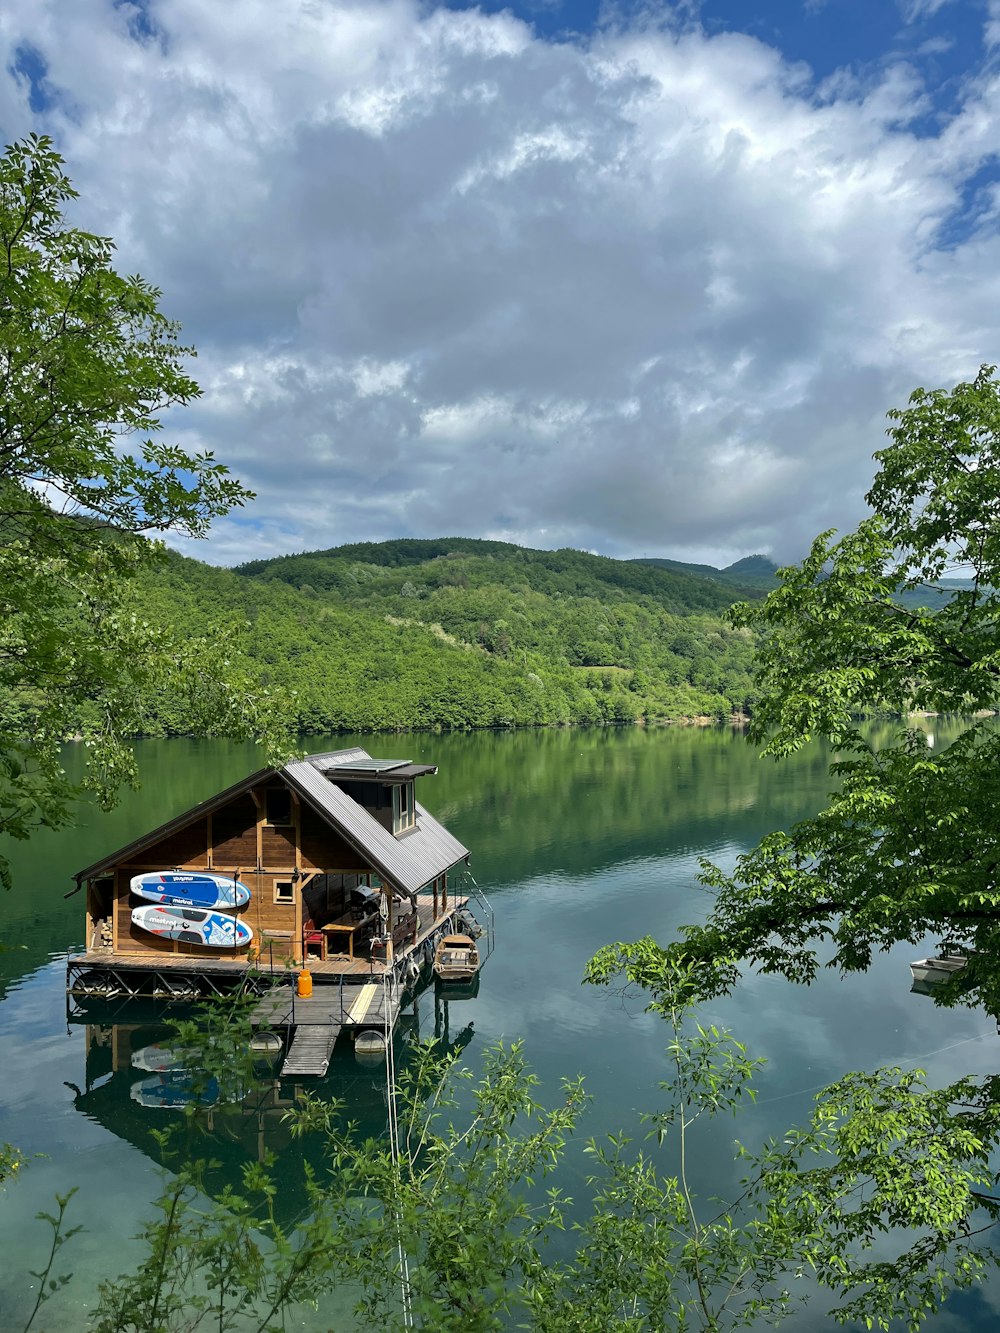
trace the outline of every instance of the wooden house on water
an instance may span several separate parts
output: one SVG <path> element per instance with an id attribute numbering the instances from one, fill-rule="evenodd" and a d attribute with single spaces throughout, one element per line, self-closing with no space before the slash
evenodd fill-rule
<path id="1" fill-rule="evenodd" d="M 371 757 L 360 747 L 309 756 L 277 768 L 262 769 L 79 872 L 76 881 L 86 889 L 85 951 L 68 959 L 68 990 L 73 996 L 189 998 L 226 989 L 246 978 L 270 994 L 262 1001 L 261 1022 L 271 1026 L 300 1027 L 311 1012 L 322 1028 L 393 1026 L 402 981 L 413 976 L 434 940 L 469 900 L 449 882 L 449 875 L 469 859 L 469 851 L 414 799 L 416 780 L 437 772 L 436 766 Z M 136 877 L 153 872 L 211 874 L 240 882 L 250 890 L 249 903 L 221 911 L 249 927 L 253 937 L 242 947 L 212 947 L 185 930 L 180 938 L 164 938 L 135 921 L 148 920 L 131 888 Z M 317 984 L 313 998 L 296 996 L 288 975 L 306 967 Z M 275 992 L 268 983 L 285 981 Z"/>

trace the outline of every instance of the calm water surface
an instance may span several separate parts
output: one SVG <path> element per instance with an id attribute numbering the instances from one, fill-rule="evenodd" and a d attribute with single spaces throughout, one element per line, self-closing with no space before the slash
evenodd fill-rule
<path id="1" fill-rule="evenodd" d="M 579 984 L 587 960 L 603 943 L 651 934 L 668 941 L 680 924 L 702 919 L 708 903 L 696 880 L 699 856 L 727 865 L 766 832 L 814 813 L 827 792 L 826 754 L 817 747 L 781 765 L 763 759 L 730 730 L 626 730 L 357 738 L 370 752 L 438 764 L 439 774 L 421 782 L 420 798 L 473 852 L 472 869 L 496 911 L 496 945 L 476 999 L 436 1010 L 432 993 L 423 996 L 400 1036 L 439 1034 L 462 1044 L 471 1067 L 489 1042 L 521 1038 L 547 1092 L 556 1095 L 560 1076 L 584 1073 L 593 1102 L 579 1137 L 623 1129 L 636 1133 L 638 1113 L 657 1106 L 657 1081 L 665 1075 L 663 1028 L 635 1003 Z M 140 746 L 143 786 L 109 816 L 88 810 L 78 829 L 14 847 L 16 888 L 0 900 L 0 938 L 17 947 L 0 955 L 0 1138 L 40 1157 L 0 1194 L 0 1333 L 21 1328 L 34 1299 L 28 1270 L 40 1268 L 49 1235 L 33 1216 L 73 1184 L 80 1187 L 70 1219 L 87 1228 L 65 1248 L 60 1271 L 74 1271 L 74 1282 L 45 1306 L 37 1326 L 51 1333 L 82 1329 L 100 1277 L 125 1270 L 136 1251 L 132 1241 L 160 1184 L 153 1131 L 177 1120 L 176 1113 L 141 1107 L 129 1097 L 136 1071 L 111 1074 L 113 1046 L 129 1051 L 162 1036 L 162 1010 L 111 1009 L 90 1025 L 66 1020 L 64 957 L 82 942 L 83 895 L 66 900 L 74 871 L 243 776 L 260 764 L 253 747 L 177 740 Z M 936 1081 L 996 1069 L 998 1032 L 983 1013 L 941 1010 L 909 990 L 908 961 L 917 951 L 907 945 L 879 958 L 868 975 L 846 979 L 827 972 L 809 989 L 748 975 L 732 998 L 713 1004 L 701 1019 L 726 1025 L 768 1064 L 757 1080 L 759 1101 L 733 1121 L 716 1124 L 699 1144 L 698 1176 L 704 1195 L 727 1194 L 739 1176 L 730 1151 L 735 1134 L 751 1146 L 807 1118 L 815 1091 L 847 1070 L 887 1063 L 920 1064 Z M 379 1076 L 338 1046 L 326 1087 L 347 1099 L 368 1133 L 384 1127 L 385 1111 Z M 229 1178 L 265 1141 L 258 1117 L 226 1127 L 202 1154 L 220 1158 L 219 1179 Z M 994 1320 L 990 1291 L 955 1299 L 933 1328 L 964 1331 Z M 301 1158 L 273 1125 L 265 1134 L 285 1170 L 284 1215 L 296 1216 Z M 344 1301 L 333 1296 L 322 1312 L 302 1312 L 295 1326 L 307 1329 L 345 1328 Z M 584 1167 L 578 1144 L 568 1154 L 560 1183 L 572 1194 Z M 817 1311 L 805 1311 L 784 1326 L 796 1330 L 825 1326 Z M 309 738 L 309 750 L 341 748 L 355 738 Z"/>

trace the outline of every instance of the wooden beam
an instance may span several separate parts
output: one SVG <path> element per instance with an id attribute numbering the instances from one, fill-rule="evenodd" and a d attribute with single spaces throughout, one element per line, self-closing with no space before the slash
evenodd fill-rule
<path id="1" fill-rule="evenodd" d="M 263 862 L 262 848 L 263 831 L 266 823 L 266 803 L 254 788 L 251 793 L 257 806 L 258 814 L 256 825 L 256 868 L 259 873 Z"/>

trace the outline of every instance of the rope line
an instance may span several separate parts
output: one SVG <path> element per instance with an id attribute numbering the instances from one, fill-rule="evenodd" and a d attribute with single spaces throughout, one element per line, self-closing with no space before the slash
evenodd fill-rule
<path id="1" fill-rule="evenodd" d="M 898 1062 L 899 1066 L 911 1065 L 951 1050 L 963 1045 L 981 1041 L 994 1035 L 990 1029 L 917 1055 L 900 1058 Z M 758 1107 L 820 1091 L 832 1085 L 829 1081 L 807 1087 L 799 1088 L 789 1092 L 755 1100 L 754 1106 Z"/>
<path id="2" fill-rule="evenodd" d="M 384 1039 L 386 1066 L 388 1121 L 391 1159 L 398 1176 L 400 1161 L 396 1072 L 393 1037 L 390 1013 L 393 1002 L 397 997 L 399 982 L 394 963 L 392 971 L 384 976 Z M 404 1328 L 414 1328 L 411 1299 L 408 1257 L 403 1243 L 401 1211 L 397 1192 L 395 1216 L 401 1291 L 403 1324 Z"/>

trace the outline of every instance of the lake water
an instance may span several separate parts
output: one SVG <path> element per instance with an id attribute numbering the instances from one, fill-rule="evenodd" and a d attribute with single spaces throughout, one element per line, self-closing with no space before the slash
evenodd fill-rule
<path id="1" fill-rule="evenodd" d="M 583 1073 L 593 1100 L 578 1138 L 622 1129 L 639 1134 L 638 1114 L 657 1107 L 666 1031 L 636 1003 L 580 984 L 586 961 L 604 943 L 652 934 L 666 942 L 683 923 L 703 919 L 708 903 L 696 880 L 699 856 L 727 865 L 765 833 L 815 812 L 828 790 L 827 754 L 817 747 L 779 765 L 760 758 L 738 733 L 727 730 L 635 729 L 308 739 L 310 751 L 361 743 L 372 753 L 435 763 L 440 773 L 420 783 L 419 799 L 472 850 L 472 871 L 496 911 L 496 946 L 475 999 L 435 1010 L 432 993 L 423 997 L 406 1030 L 461 1041 L 472 1068 L 489 1042 L 521 1038 L 548 1094 L 556 1095 L 560 1076 Z M 0 899 L 0 938 L 14 947 L 0 957 L 0 1137 L 39 1157 L 0 1193 L 0 1331 L 20 1329 L 35 1300 L 29 1270 L 41 1267 L 49 1233 L 33 1216 L 75 1184 L 70 1220 L 86 1228 L 66 1246 L 58 1272 L 74 1271 L 72 1283 L 45 1306 L 35 1326 L 51 1333 L 82 1329 L 100 1277 L 125 1269 L 135 1251 L 132 1241 L 160 1184 L 152 1132 L 177 1116 L 133 1102 L 127 1073 L 111 1074 L 112 1045 L 157 1040 L 160 1012 L 123 1008 L 92 1025 L 67 1021 L 64 959 L 83 939 L 83 895 L 68 899 L 73 872 L 260 766 L 252 746 L 173 740 L 139 746 L 144 785 L 109 815 L 87 810 L 78 829 L 14 847 L 15 889 Z M 911 992 L 907 962 L 919 952 L 907 945 L 879 957 L 869 974 L 845 978 L 828 971 L 809 989 L 748 975 L 734 995 L 703 1010 L 702 1020 L 728 1026 L 767 1065 L 757 1079 L 758 1103 L 718 1126 L 701 1142 L 698 1172 L 704 1194 L 725 1194 L 740 1175 L 730 1153 L 734 1136 L 751 1145 L 807 1119 L 815 1092 L 846 1070 L 888 1063 L 923 1066 L 936 1082 L 996 1069 L 997 1028 L 983 1013 L 941 1009 Z M 327 1088 L 350 1099 L 366 1130 L 377 1133 L 386 1119 L 378 1072 L 360 1067 L 349 1047 L 335 1052 Z M 996 1318 L 990 1289 L 954 1298 L 934 1329 L 972 1329 Z M 256 1122 L 210 1146 L 224 1176 L 233 1172 L 265 1132 Z M 302 1314 L 301 1328 L 347 1327 L 336 1295 L 318 1315 Z M 297 1158 L 276 1139 L 287 1179 L 286 1213 L 297 1209 Z M 569 1152 L 560 1182 L 572 1191 L 582 1168 L 579 1143 Z M 799 1330 L 826 1326 L 819 1312 L 806 1310 L 785 1326 Z"/>

